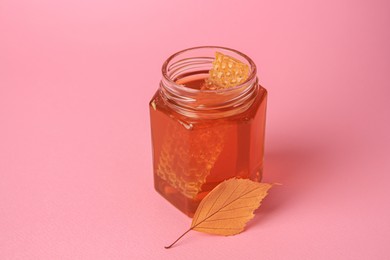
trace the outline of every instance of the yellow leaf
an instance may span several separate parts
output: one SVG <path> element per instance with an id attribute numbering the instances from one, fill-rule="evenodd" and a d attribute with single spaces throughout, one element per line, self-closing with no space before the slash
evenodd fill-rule
<path id="1" fill-rule="evenodd" d="M 268 190 L 272 187 L 272 184 L 255 182 L 247 179 L 239 179 L 233 178 L 221 183 L 216 187 L 203 199 L 195 213 L 190 229 L 188 230 L 171 245 L 165 248 L 169 248 L 174 244 L 189 231 L 194 230 L 206 233 L 229 236 L 237 234 L 243 231 L 246 224 L 254 216 L 253 211 L 259 207 L 264 197 L 268 194 Z"/>
<path id="2" fill-rule="evenodd" d="M 230 179 L 223 182 L 210 192 L 201 202 L 194 216 L 191 227 L 194 230 L 201 232 L 227 236 L 230 235 L 234 235 L 242 232 L 247 222 L 254 217 L 253 211 L 259 207 L 262 200 L 267 194 L 272 185 L 267 183 L 260 183 L 245 179 Z"/>

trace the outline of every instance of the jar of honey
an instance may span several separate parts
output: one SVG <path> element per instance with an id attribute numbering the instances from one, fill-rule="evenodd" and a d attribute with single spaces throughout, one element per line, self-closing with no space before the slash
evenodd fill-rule
<path id="1" fill-rule="evenodd" d="M 206 46 L 187 49 L 176 53 L 169 57 L 162 66 L 162 79 L 159 87 L 149 104 L 150 114 L 153 157 L 154 184 L 157 191 L 181 211 L 192 217 L 200 202 L 214 187 L 224 180 L 235 177 L 260 181 L 262 176 L 267 92 L 258 82 L 256 66 L 250 58 L 241 52 L 228 48 L 212 46 Z"/>

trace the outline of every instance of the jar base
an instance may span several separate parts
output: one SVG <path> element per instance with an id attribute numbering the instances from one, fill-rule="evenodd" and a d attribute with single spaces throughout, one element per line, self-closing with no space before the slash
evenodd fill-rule
<path id="1" fill-rule="evenodd" d="M 192 218 L 201 200 L 190 199 L 182 194 L 176 189 L 169 184 L 169 183 L 162 179 L 158 176 L 154 176 L 155 180 L 154 182 L 155 186 L 155 190 L 163 197 L 167 200 L 174 206 L 185 214 L 189 217 Z"/>
<path id="2" fill-rule="evenodd" d="M 193 198 L 189 198 L 185 196 L 167 182 L 158 176 L 154 176 L 154 180 L 155 190 L 163 197 L 167 200 L 174 206 L 185 214 L 192 219 L 200 203 L 205 196 L 221 182 L 206 182 L 202 187 L 204 191 L 199 193 Z M 257 182 L 260 182 L 262 178 L 263 168 L 261 167 L 247 178 Z"/>

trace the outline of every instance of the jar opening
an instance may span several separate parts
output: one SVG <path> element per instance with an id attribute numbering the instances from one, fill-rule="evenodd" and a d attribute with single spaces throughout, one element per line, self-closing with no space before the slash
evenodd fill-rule
<path id="1" fill-rule="evenodd" d="M 229 48 L 217 46 L 201 46 L 186 49 L 178 52 L 170 56 L 164 63 L 162 67 L 162 73 L 164 80 L 170 84 L 176 85 L 181 88 L 188 88 L 186 85 L 178 84 L 177 80 L 188 74 L 195 74 L 208 73 L 212 66 L 212 63 L 215 57 L 215 52 L 220 52 L 238 60 L 249 66 L 250 72 L 246 81 L 236 86 L 228 88 L 215 90 L 203 90 L 190 88 L 189 92 L 195 92 L 199 91 L 204 92 L 225 92 L 234 91 L 234 89 L 240 89 L 241 86 L 246 84 L 255 78 L 257 73 L 257 69 L 255 64 L 250 57 L 236 50 Z"/>
<path id="2" fill-rule="evenodd" d="M 229 116 L 245 111 L 252 103 L 258 87 L 256 74 L 257 72 L 255 64 L 249 57 L 242 53 L 232 49 L 215 46 L 201 46 L 187 49 L 176 53 L 169 57 L 162 66 L 161 95 L 168 106 L 179 113 L 189 117 L 214 118 Z M 212 63 L 216 52 L 220 52 L 236 59 L 248 65 L 250 69 L 249 76 L 244 82 L 236 86 L 224 89 L 206 90 L 180 83 L 189 80 L 188 76 L 201 80 L 206 78 L 210 69 L 212 68 Z"/>

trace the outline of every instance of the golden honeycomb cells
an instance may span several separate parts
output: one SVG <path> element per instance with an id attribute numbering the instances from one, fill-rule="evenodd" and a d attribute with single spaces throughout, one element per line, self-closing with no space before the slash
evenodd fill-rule
<path id="1" fill-rule="evenodd" d="M 224 138 L 225 127 L 209 126 L 203 129 L 192 128 L 192 125 L 188 125 L 172 120 L 168 123 L 161 147 L 161 151 L 157 165 L 156 174 L 170 185 L 176 189 L 182 194 L 188 198 L 194 198 L 201 190 L 201 188 L 223 149 L 224 143 Z"/>
<path id="2" fill-rule="evenodd" d="M 233 87 L 239 85 L 243 83 L 248 79 L 249 75 L 249 66 L 234 58 L 223 54 L 219 52 L 216 52 L 215 57 L 212 68 L 209 72 L 209 77 L 206 81 L 206 85 L 202 89 L 221 89 Z"/>

